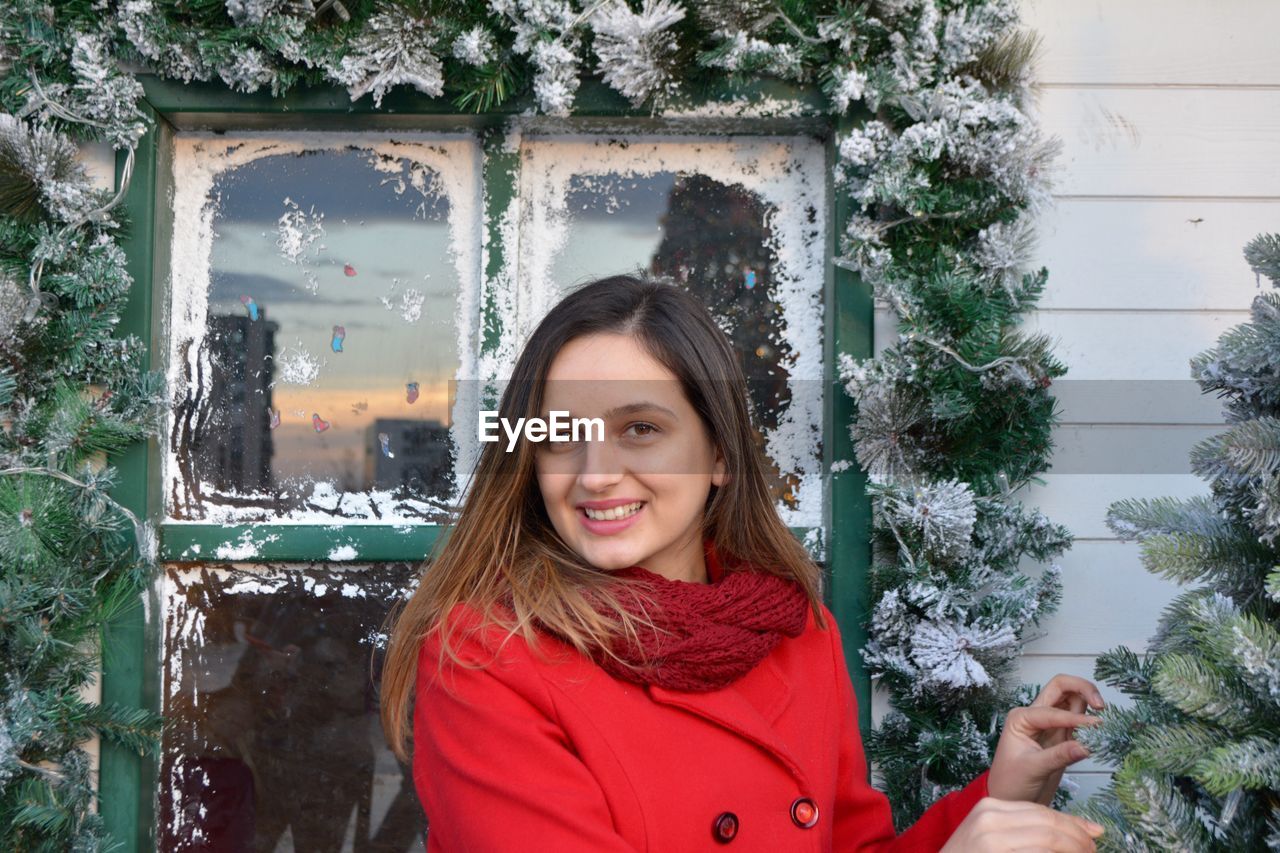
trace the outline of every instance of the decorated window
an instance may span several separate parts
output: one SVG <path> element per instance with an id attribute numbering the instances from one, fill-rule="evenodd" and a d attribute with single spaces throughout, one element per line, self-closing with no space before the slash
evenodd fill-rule
<path id="1" fill-rule="evenodd" d="M 514 121 L 501 132 L 192 130 L 174 134 L 170 154 L 166 300 L 161 311 L 170 399 L 160 471 L 163 488 L 160 708 L 169 719 L 158 769 L 160 850 L 257 849 L 408 850 L 420 847 L 423 823 L 411 776 L 382 745 L 375 688 L 389 607 L 411 589 L 423 558 L 461 500 L 478 454 L 477 411 L 489 407 L 536 322 L 569 289 L 599 276 L 640 271 L 670 277 L 707 304 L 739 353 L 779 512 L 820 557 L 825 540 L 824 426 L 830 414 L 824 384 L 829 252 L 828 146 L 809 134 L 756 133 L 534 132 Z"/>
<path id="2" fill-rule="evenodd" d="M 452 424 L 454 381 L 474 371 L 478 261 L 477 148 L 471 139 L 311 135 L 236 136 L 191 134 L 177 137 L 174 155 L 174 229 L 168 375 L 174 399 L 165 464 L 167 511 L 173 520 L 225 523 L 274 521 L 331 522 L 355 520 L 403 523 L 442 520 L 475 436 Z M 247 546 L 213 556 L 254 557 Z"/>
<path id="3" fill-rule="evenodd" d="M 488 211 L 514 221 L 488 310 L 482 310 L 482 149 L 471 136 L 191 133 L 176 137 L 167 374 L 173 399 L 163 465 L 169 541 L 192 537 L 178 557 L 248 560 L 268 555 L 283 533 L 257 525 L 322 525 L 337 544 L 317 556 L 359 558 L 359 524 L 402 531 L 446 522 L 477 456 L 476 415 L 486 380 L 501 380 L 539 319 L 569 289 L 599 275 L 642 270 L 672 278 L 707 303 L 741 355 L 780 510 L 794 527 L 821 527 L 822 332 L 826 217 L 823 146 L 810 138 L 531 137 L 520 142 L 514 211 Z M 481 328 L 501 329 L 482 359 Z M 235 537 L 198 538 L 215 526 Z"/>
<path id="4" fill-rule="evenodd" d="M 370 662 L 382 642 L 388 603 L 403 593 L 419 569 L 414 563 L 338 567 L 326 564 L 170 566 L 162 579 L 166 605 L 163 664 L 165 729 L 160 765 L 158 850 L 301 850 L 419 851 L 425 822 L 408 767 L 400 764 L 383 745 Z"/>
<path id="5" fill-rule="evenodd" d="M 792 525 L 817 528 L 821 519 L 822 324 L 826 214 L 822 146 L 806 138 L 700 139 L 683 141 L 598 137 L 540 140 L 524 148 L 521 173 L 521 234 L 518 292 L 519 338 L 523 339 L 542 315 L 572 287 L 604 273 L 641 269 L 673 279 L 707 305 L 739 353 L 780 511 Z"/>

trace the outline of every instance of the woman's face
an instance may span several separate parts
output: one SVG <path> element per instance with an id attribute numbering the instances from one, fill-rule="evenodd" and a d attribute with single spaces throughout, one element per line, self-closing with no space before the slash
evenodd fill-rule
<path id="1" fill-rule="evenodd" d="M 605 571 L 638 565 L 673 580 L 706 582 L 701 533 L 702 515 L 711 487 L 725 482 L 725 464 L 675 376 L 628 334 L 584 335 L 562 348 L 550 367 L 541 416 L 546 420 L 552 411 L 568 411 L 568 418 L 600 418 L 604 424 L 603 441 L 593 432 L 590 440 L 539 443 L 535 453 L 538 482 L 549 518 L 562 539 L 588 563 Z"/>

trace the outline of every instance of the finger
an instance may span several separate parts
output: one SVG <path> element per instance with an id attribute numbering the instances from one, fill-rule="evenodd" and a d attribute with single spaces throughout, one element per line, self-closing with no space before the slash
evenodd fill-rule
<path id="1" fill-rule="evenodd" d="M 1034 851 L 1038 853 L 1091 853 L 1095 849 L 1093 841 L 1086 835 L 1079 835 L 1060 831 L 1051 825 L 1042 824 L 1033 826 L 1023 827 L 1001 834 L 999 838 L 999 850 Z"/>
<path id="2" fill-rule="evenodd" d="M 1035 737 L 1042 747 L 1047 748 L 1056 745 L 1073 736 L 1073 729 L 1054 728 L 1043 731 Z M 1086 706 L 1085 700 L 1077 694 L 1071 693 L 1055 707 L 1072 713 L 1083 714 Z"/>
<path id="3" fill-rule="evenodd" d="M 1085 704 L 1100 710 L 1106 705 L 1096 685 L 1086 679 L 1060 674 L 1050 680 L 1031 704 L 1035 706 L 1054 706 L 1063 707 L 1070 698 L 1077 697 Z"/>
<path id="4" fill-rule="evenodd" d="M 1081 677 L 1064 674 L 1057 674 L 1047 683 L 1033 702 L 1032 706 L 1055 706 L 1063 696 L 1070 693 L 1074 693 L 1080 696 L 1092 706 L 1099 710 L 1105 707 L 1101 694 L 1094 683 Z"/>
<path id="5" fill-rule="evenodd" d="M 1058 844 L 1067 846 L 1056 846 L 1049 845 L 1049 849 L 1070 851 L 1094 849 L 1094 838 L 1102 834 L 1103 828 L 1099 825 L 1081 817 L 1060 812 L 1044 806 L 1036 806 L 1035 811 L 1010 816 L 1010 829 L 1020 832 L 1039 830 L 1050 833 L 1039 837 L 1056 839 Z"/>
<path id="6" fill-rule="evenodd" d="M 1055 728 L 1043 732 L 1035 737 L 1042 747 L 1047 748 L 1054 746 L 1066 740 L 1074 737 L 1074 729 L 1067 729 Z M 1079 693 L 1069 693 L 1056 707 L 1075 713 L 1084 713 L 1087 706 L 1086 700 Z"/>
<path id="7" fill-rule="evenodd" d="M 1062 770 L 1071 765 L 1088 757 L 1090 752 L 1084 745 L 1074 740 L 1068 740 L 1055 746 L 1043 750 L 1031 758 L 1042 772 L 1054 772 Z"/>
<path id="8" fill-rule="evenodd" d="M 1074 728 L 1080 726 L 1094 727 L 1101 724 L 1101 718 L 1057 708 L 1043 707 L 1024 707 L 1012 709 L 1007 718 L 1007 723 L 1012 724 L 1017 731 L 1032 736 L 1037 732 L 1052 729 Z"/>
<path id="9" fill-rule="evenodd" d="M 1064 830 L 1079 831 L 1091 840 L 1101 836 L 1105 830 L 1103 826 L 1083 817 L 1049 809 L 1052 815 L 1056 826 Z"/>

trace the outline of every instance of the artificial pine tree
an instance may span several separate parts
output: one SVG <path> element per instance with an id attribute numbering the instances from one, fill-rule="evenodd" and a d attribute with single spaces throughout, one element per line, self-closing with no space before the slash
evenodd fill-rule
<path id="1" fill-rule="evenodd" d="M 1108 828 L 1101 845 L 1111 850 L 1247 851 L 1280 848 L 1280 546 L 1280 293 L 1270 290 L 1254 298 L 1250 321 L 1225 332 L 1215 348 L 1193 359 L 1191 371 L 1203 390 L 1226 398 L 1227 430 L 1200 443 L 1192 452 L 1192 470 L 1211 484 L 1211 495 L 1186 500 L 1134 499 L 1117 502 L 1108 509 L 1108 525 L 1122 538 L 1139 540 L 1145 569 L 1190 587 L 1166 609 L 1143 657 L 1121 646 L 1098 657 L 1095 676 L 1133 697 L 1131 706 L 1104 710 L 1102 727 L 1078 735 L 1099 756 L 1119 765 L 1108 788 L 1080 810 Z M 1246 246 L 1244 255 L 1257 275 L 1280 287 L 1280 235 L 1261 235 Z"/>

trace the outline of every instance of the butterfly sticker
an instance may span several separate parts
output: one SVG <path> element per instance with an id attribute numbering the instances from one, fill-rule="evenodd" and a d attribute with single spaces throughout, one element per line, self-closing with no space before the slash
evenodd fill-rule
<path id="1" fill-rule="evenodd" d="M 312 418 L 312 423 L 314 428 L 317 433 L 321 433 L 329 429 L 331 424 L 320 417 L 319 413 L 313 413 Z"/>
<path id="2" fill-rule="evenodd" d="M 245 295 L 241 295 L 240 300 L 245 307 L 251 320 L 256 322 L 259 318 L 259 308 L 255 301 L 251 296 Z"/>
<path id="3" fill-rule="evenodd" d="M 410 382 L 406 384 L 406 400 L 408 404 L 413 404 L 419 399 L 419 382 Z"/>
<path id="4" fill-rule="evenodd" d="M 744 276 L 744 285 L 746 289 L 753 289 L 756 284 L 756 274 L 754 270 L 746 270 Z"/>
<path id="5" fill-rule="evenodd" d="M 395 458 L 395 454 L 390 450 L 390 436 L 384 432 L 377 433 L 383 455 L 389 458 Z"/>
<path id="6" fill-rule="evenodd" d="M 334 325 L 332 328 L 332 336 L 331 347 L 334 353 L 343 353 L 343 342 L 346 336 L 345 327 L 341 325 Z"/>
<path id="7" fill-rule="evenodd" d="M 344 273 L 346 277 L 355 277 L 357 273 L 356 269 L 350 264 L 348 263 L 344 265 Z"/>

